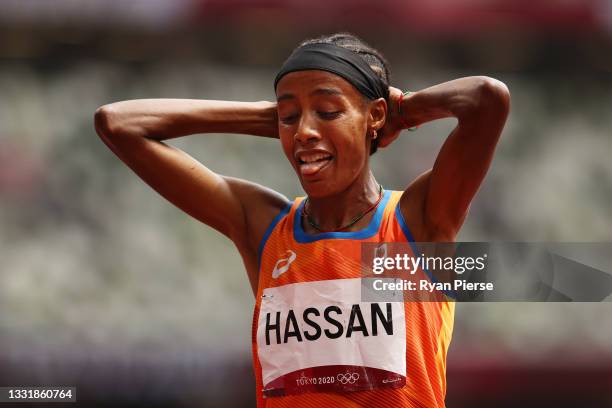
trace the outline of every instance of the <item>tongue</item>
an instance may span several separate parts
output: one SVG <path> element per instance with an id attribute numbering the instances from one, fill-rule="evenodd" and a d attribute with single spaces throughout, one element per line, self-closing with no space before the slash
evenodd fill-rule
<path id="1" fill-rule="evenodd" d="M 300 169 L 303 175 L 311 175 L 316 173 L 325 165 L 331 160 L 329 159 L 324 159 L 313 162 L 307 163 L 305 163 L 300 165 Z"/>

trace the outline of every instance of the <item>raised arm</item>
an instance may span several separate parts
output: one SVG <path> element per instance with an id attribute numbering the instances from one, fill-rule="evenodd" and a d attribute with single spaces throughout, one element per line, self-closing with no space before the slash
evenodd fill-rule
<path id="1" fill-rule="evenodd" d="M 433 120 L 448 117 L 455 117 L 459 121 L 444 143 L 432 168 L 417 178 L 408 188 L 402 198 L 401 207 L 403 215 L 408 219 L 412 219 L 416 211 L 419 221 L 412 221 L 414 228 L 422 232 L 420 239 L 424 240 L 453 241 L 466 216 L 470 203 L 480 186 L 492 161 L 493 155 L 510 109 L 510 95 L 506 85 L 496 79 L 481 76 L 463 78 L 443 83 L 411 94 L 403 98 L 401 105 L 401 121 L 406 127 L 418 125 Z M 395 99 L 400 94 L 399 90 L 395 89 Z"/>
<path id="2" fill-rule="evenodd" d="M 98 134 L 107 146 L 140 177 L 154 189 L 175 205 L 195 218 L 219 231 L 231 239 L 237 246 L 245 262 L 253 290 L 255 290 L 257 281 L 257 246 L 269 222 L 287 204 L 287 199 L 271 190 L 244 180 L 218 175 L 183 151 L 161 141 L 197 133 L 238 133 L 277 138 L 277 123 L 276 102 L 235 102 L 204 100 L 158 99 L 146 99 L 120 102 L 99 107 L 95 114 L 95 127 Z"/>

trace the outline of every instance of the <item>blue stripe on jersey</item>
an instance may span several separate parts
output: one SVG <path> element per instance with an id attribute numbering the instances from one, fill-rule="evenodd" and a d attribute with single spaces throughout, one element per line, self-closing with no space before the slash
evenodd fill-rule
<path id="1" fill-rule="evenodd" d="M 417 252 L 418 248 L 416 246 L 414 238 L 409 229 L 401 212 L 400 204 L 401 200 L 398 200 L 395 211 L 397 219 L 401 229 L 402 230 L 412 249 L 414 256 L 418 256 Z M 430 271 L 426 268 L 423 268 L 424 271 L 429 278 L 432 283 L 437 283 L 437 280 L 432 276 Z M 452 299 L 456 299 L 456 295 L 455 291 L 447 292 L 449 291 L 442 291 L 445 295 Z"/>
<path id="2" fill-rule="evenodd" d="M 283 217 L 288 214 L 294 202 L 289 202 L 285 208 L 273 219 L 267 228 L 263 237 L 260 243 L 258 251 L 258 270 L 260 269 L 261 265 L 262 254 L 266 243 L 274 228 Z"/>
<path id="3" fill-rule="evenodd" d="M 327 232 L 315 234 L 309 234 L 304 231 L 301 224 L 302 213 L 305 200 L 302 200 L 296 212 L 294 219 L 294 239 L 300 243 L 310 243 L 325 239 L 353 239 L 355 240 L 366 239 L 376 234 L 380 227 L 382 220 L 382 215 L 391 195 L 391 191 L 385 190 L 384 195 L 376 210 L 375 214 L 366 228 L 358 231 L 342 232 Z"/>

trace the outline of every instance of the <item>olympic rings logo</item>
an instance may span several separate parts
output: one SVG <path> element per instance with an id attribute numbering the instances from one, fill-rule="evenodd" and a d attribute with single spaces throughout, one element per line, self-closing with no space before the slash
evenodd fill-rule
<path id="1" fill-rule="evenodd" d="M 353 373 L 339 374 L 337 375 L 337 379 L 342 385 L 351 384 L 355 384 L 355 383 L 359 378 L 360 377 L 359 373 Z"/>

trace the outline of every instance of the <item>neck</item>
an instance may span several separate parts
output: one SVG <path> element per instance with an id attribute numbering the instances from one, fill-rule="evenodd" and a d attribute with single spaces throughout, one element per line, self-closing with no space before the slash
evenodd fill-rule
<path id="1" fill-rule="evenodd" d="M 368 172 L 365 180 L 357 180 L 345 190 L 329 196 L 314 198 L 316 197 L 309 197 L 308 202 L 308 212 L 312 220 L 315 221 L 319 228 L 324 231 L 334 231 L 345 226 L 361 214 L 366 211 L 379 200 L 380 194 L 380 187 L 371 172 Z M 375 211 L 374 209 L 351 227 L 346 230 L 354 229 L 359 227 L 370 220 L 372 215 Z"/>

